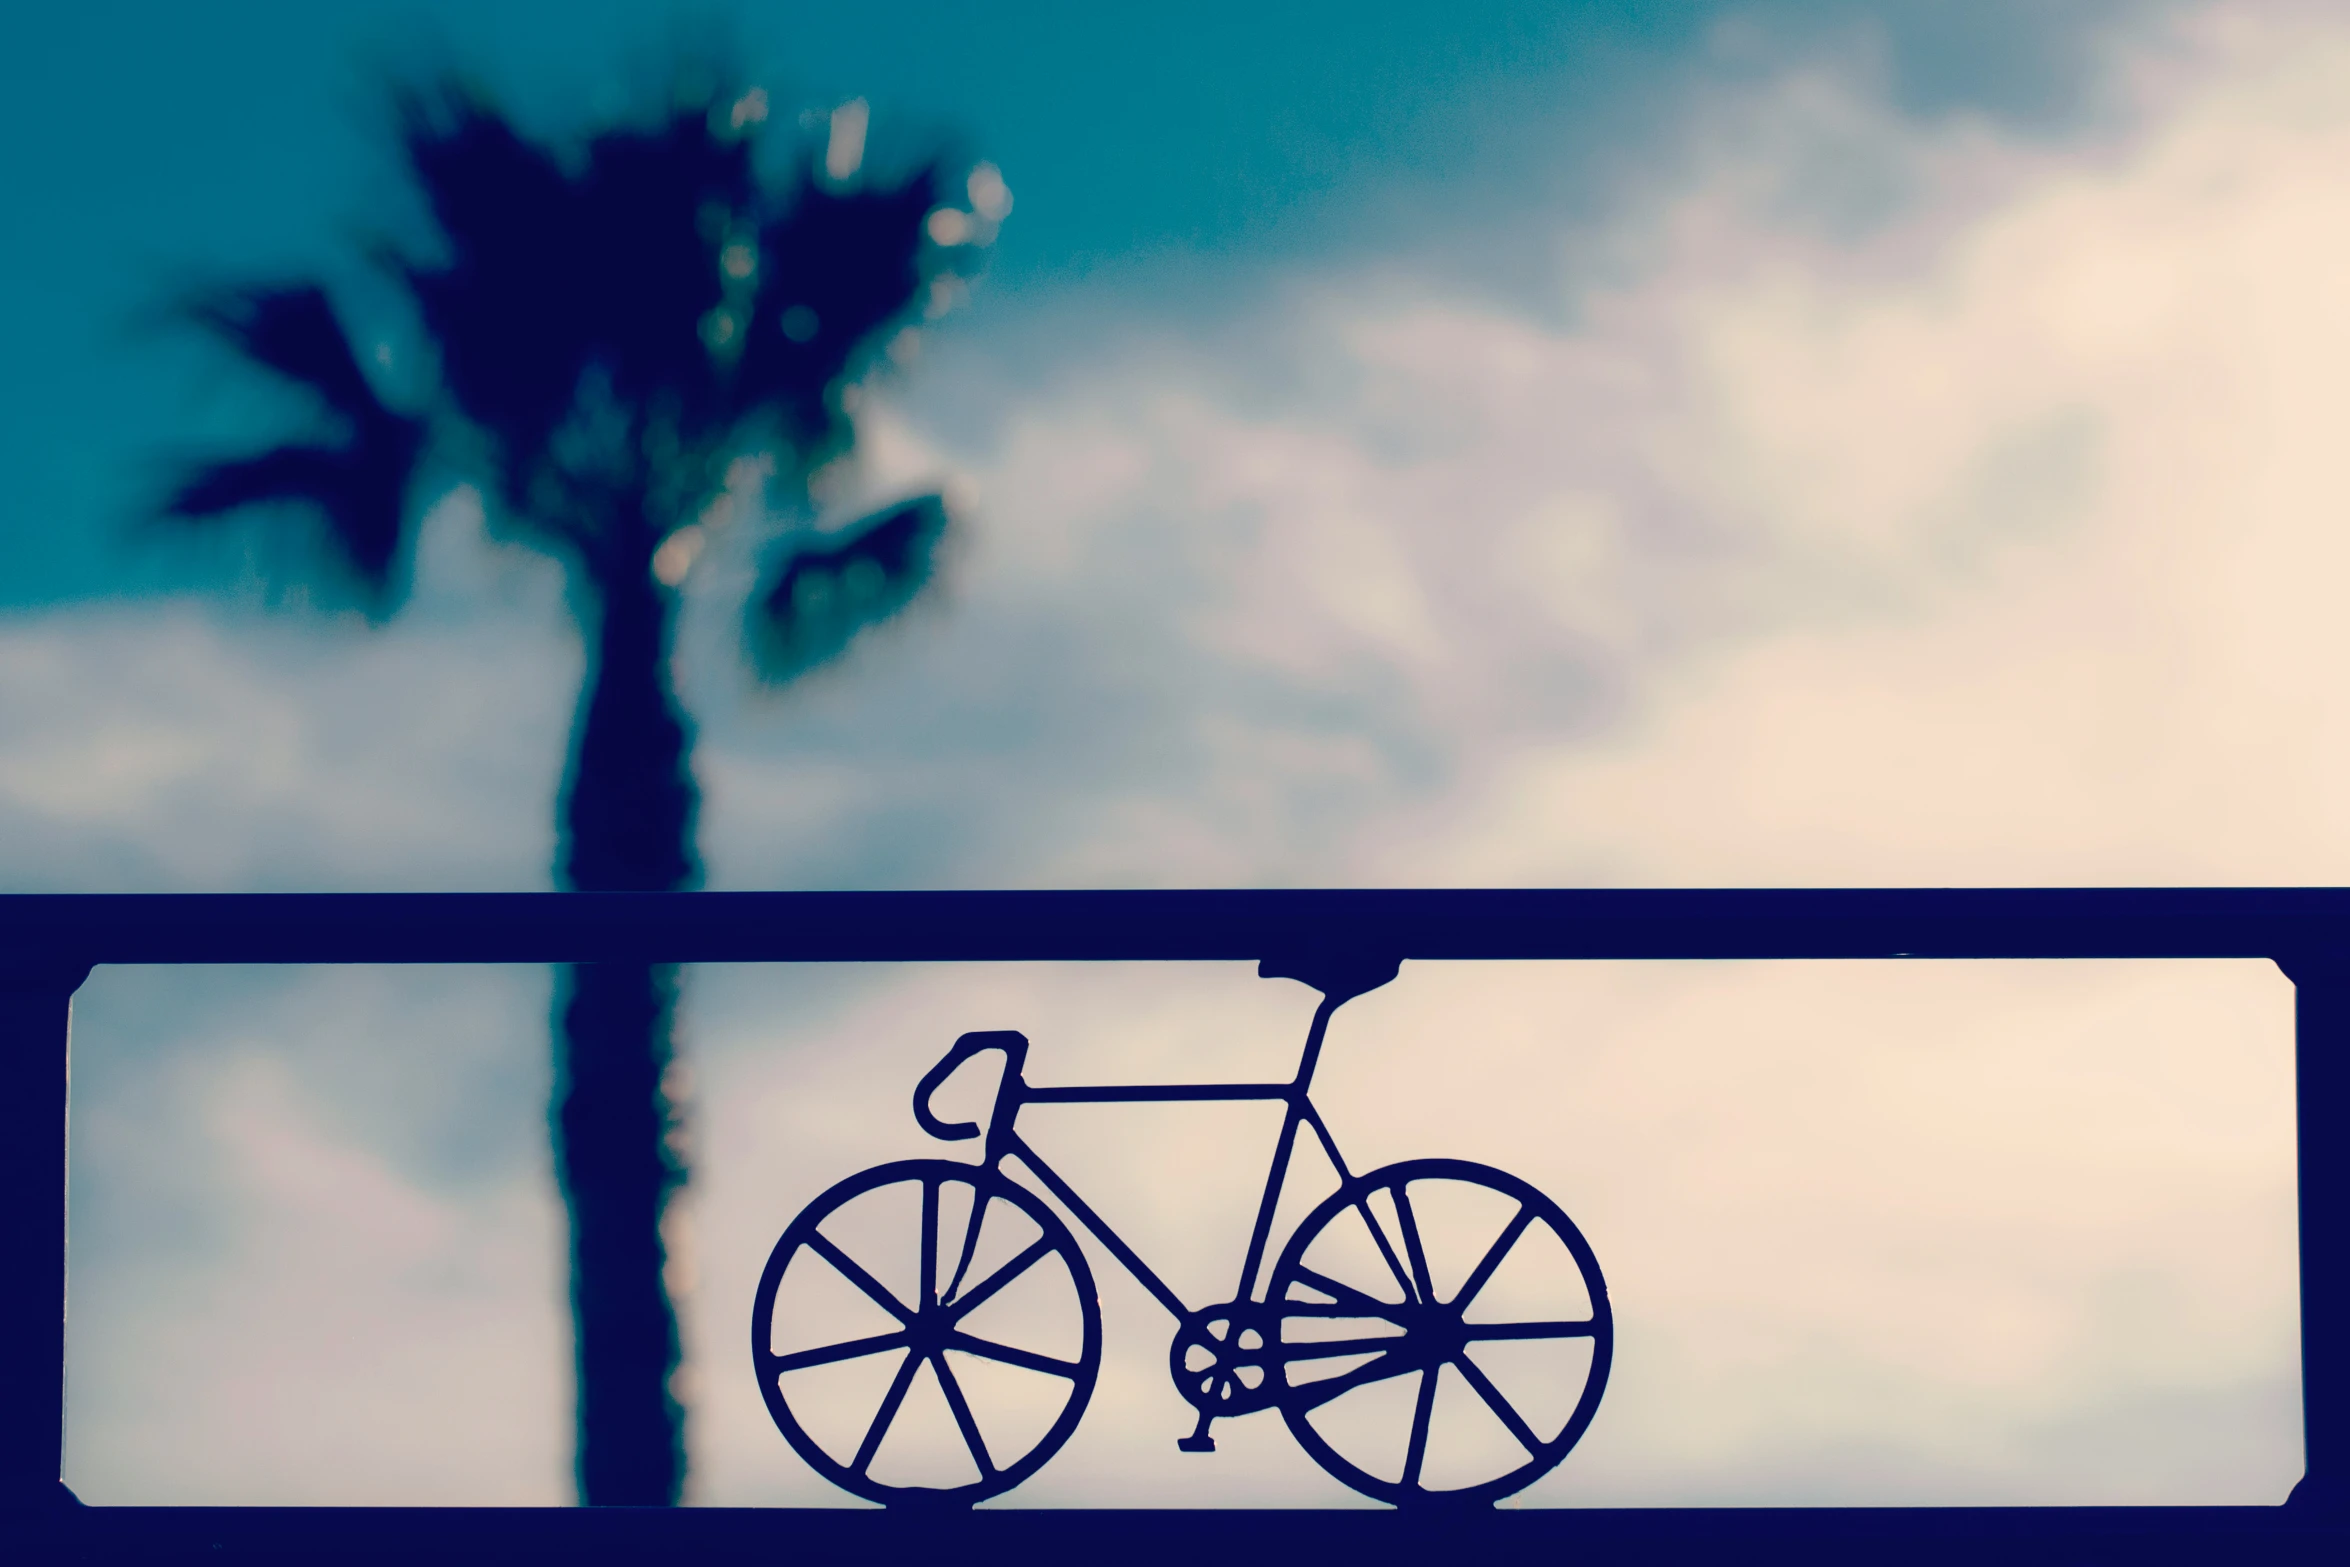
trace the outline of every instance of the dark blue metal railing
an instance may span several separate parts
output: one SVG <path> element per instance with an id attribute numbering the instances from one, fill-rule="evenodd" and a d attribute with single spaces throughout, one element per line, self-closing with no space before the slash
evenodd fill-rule
<path id="1" fill-rule="evenodd" d="M 1422 1524 L 1331 1514 L 1204 1514 L 1132 1531 L 1133 1514 L 981 1514 L 950 1523 L 788 1512 L 619 1515 L 424 1509 L 387 1515 L 340 1510 L 75 1509 L 62 1486 L 65 1140 L 70 996 L 93 964 L 1247 960 L 1286 965 L 1444 959 L 2269 958 L 2297 985 L 2296 1073 L 2305 1475 L 2284 1509 L 1839 1510 L 1520 1514 L 1446 1526 L 1485 1532 L 1495 1549 L 1556 1551 L 1609 1542 L 1649 1557 L 1747 1547 L 1799 1549 L 1818 1559 L 2007 1553 L 2073 1560 L 2117 1550 L 2130 1557 L 2248 1550 L 2309 1560 L 2350 1559 L 2350 1127 L 2350 889 L 1552 890 L 0 896 L 0 1055 L 8 1091 L 0 1145 L 0 1496 L 0 1527 L 94 1558 L 120 1548 L 305 1556 L 373 1537 L 389 1549 L 504 1556 L 529 1548 L 658 1552 L 802 1546 L 825 1556 L 909 1552 L 951 1527 L 962 1555 L 1021 1562 L 1117 1550 L 1150 1559 L 1318 1553 L 1426 1558 L 1441 1554 Z"/>

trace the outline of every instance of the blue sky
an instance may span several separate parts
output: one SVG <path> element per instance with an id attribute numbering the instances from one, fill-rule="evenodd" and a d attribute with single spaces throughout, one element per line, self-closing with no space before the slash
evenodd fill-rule
<path id="1" fill-rule="evenodd" d="M 1031 313 L 1091 291 L 1108 311 L 1183 319 L 1282 259 L 1431 248 L 1499 288 L 1540 288 L 1528 247 L 1485 242 L 1534 207 L 1549 219 L 1642 172 L 1641 150 L 1670 126 L 1673 104 L 1706 81 L 1749 75 L 1822 44 L 1876 53 L 1896 100 L 1925 114 L 1982 113 L 2046 128 L 2077 114 L 2081 38 L 2111 7 L 1992 6 L 1484 4 L 1442 6 L 1204 4 L 1175 10 L 1066 4 L 705 7 L 696 12 L 651 5 L 236 4 L 202 9 L 113 3 L 23 13 L 6 23 L 0 127 L 13 156 L 0 275 L 0 339 L 15 367 L 0 404 L 0 455 L 15 478 L 0 518 L 10 562 L 0 603 L 34 603 L 169 586 L 213 566 L 136 547 L 124 534 L 194 433 L 244 429 L 246 389 L 205 371 L 207 359 L 152 327 L 155 307 L 191 278 L 351 267 L 352 240 L 399 224 L 402 212 L 381 138 L 384 84 L 400 73 L 454 60 L 493 83 L 549 130 L 642 102 L 667 54 L 721 37 L 783 98 L 817 106 L 862 94 L 879 110 L 879 152 L 948 141 L 1005 167 L 1022 205 L 993 262 L 993 307 L 965 329 L 1014 364 L 1068 351 Z"/>
<path id="2" fill-rule="evenodd" d="M 780 694 L 750 685 L 733 650 L 758 520 L 748 495 L 687 577 L 677 673 L 700 723 L 705 849 L 714 886 L 2307 883 L 2350 879 L 2350 707 L 2336 690 L 2350 325 L 2336 282 L 2350 230 L 2350 31 L 2323 6 L 2213 0 L 2157 6 L 1350 7 L 716 12 L 783 101 L 871 100 L 882 154 L 938 133 L 1000 163 L 1018 201 L 982 291 L 863 412 L 861 459 L 825 480 L 829 507 L 952 484 L 970 527 L 944 589 L 829 671 Z M 1334 1034 L 1330 1115 L 1350 1147 L 1484 1156 L 1553 1190 L 1592 1236 L 1623 1304 L 1623 1360 L 1598 1424 L 1536 1502 L 2276 1500 L 2298 1471 L 2287 990 L 2264 965 L 1415 970 Z M 0 883 L 19 890 L 541 888 L 580 652 L 555 571 L 494 541 L 462 489 L 424 519 L 414 598 L 387 628 L 267 608 L 227 558 L 123 554 L 118 533 L 172 451 L 252 429 L 267 401 L 142 315 L 181 277 L 320 266 L 356 288 L 352 242 L 399 211 L 374 128 L 387 70 L 461 59 L 550 126 L 634 100 L 632 66 L 682 31 L 651 7 L 97 8 L 4 23 L 0 92 L 10 163 L 0 642 Z M 546 974 L 118 971 L 95 977 L 77 1008 L 71 1478 L 95 1500 L 559 1501 L 564 1493 L 560 1244 L 544 1145 Z M 1024 1028 L 1039 1081 L 1118 1073 L 1249 1077 L 1294 1048 L 1294 999 L 1242 973 L 705 970 L 689 990 L 698 1111 L 695 1497 L 815 1501 L 732 1361 L 758 1260 L 800 1201 L 865 1162 L 929 1151 L 903 1113 L 909 1084 L 962 1027 Z M 1030 1500 L 1340 1502 L 1273 1426 L 1170 1474 L 1162 1325 L 1121 1297 L 1097 1413 Z M 1079 1140 L 1104 1196 L 1185 1240 L 1152 1169 L 1190 1146 L 1163 1128 Z"/>

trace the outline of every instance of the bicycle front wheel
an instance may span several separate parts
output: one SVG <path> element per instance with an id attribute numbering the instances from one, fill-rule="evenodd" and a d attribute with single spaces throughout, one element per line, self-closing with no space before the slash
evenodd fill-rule
<path id="1" fill-rule="evenodd" d="M 1081 1250 L 1061 1220 L 1039 1198 L 992 1168 L 937 1160 L 912 1160 L 875 1167 L 841 1182 L 816 1199 L 789 1226 L 770 1255 L 755 1297 L 752 1348 L 761 1391 L 773 1420 L 799 1456 L 826 1479 L 859 1497 L 886 1504 L 967 1506 L 1015 1487 L 1042 1466 L 1075 1431 L 1099 1371 L 1101 1324 L 1095 1287 Z"/>
<path id="2" fill-rule="evenodd" d="M 1605 1386 L 1612 1355 L 1612 1317 L 1602 1276 L 1589 1244 L 1556 1203 L 1525 1181 L 1496 1169 L 1459 1160 L 1427 1159 L 1395 1164 L 1353 1179 L 1312 1212 L 1292 1237 L 1275 1269 L 1268 1305 L 1280 1325 L 1278 1405 L 1294 1437 L 1324 1469 L 1354 1489 L 1398 1505 L 1483 1504 L 1521 1489 L 1560 1463 L 1590 1424 Z"/>

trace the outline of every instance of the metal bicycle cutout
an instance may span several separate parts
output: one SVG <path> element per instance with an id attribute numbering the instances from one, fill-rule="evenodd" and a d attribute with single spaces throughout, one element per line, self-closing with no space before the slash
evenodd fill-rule
<path id="1" fill-rule="evenodd" d="M 822 1476 L 859 1497 L 895 1506 L 968 1506 L 1013 1488 L 1038 1470 L 1075 1432 L 1099 1374 L 1102 1324 L 1091 1269 L 1055 1207 L 1001 1168 L 1010 1156 L 1176 1319 L 1169 1373 L 1198 1420 L 1180 1450 L 1213 1452 L 1213 1421 L 1276 1408 L 1301 1448 L 1343 1484 L 1397 1506 L 1484 1505 L 1529 1485 L 1564 1459 L 1595 1415 L 1611 1367 L 1613 1324 L 1604 1281 L 1588 1242 L 1555 1201 L 1514 1175 L 1470 1161 L 1420 1158 L 1353 1175 L 1308 1094 L 1325 1033 L 1338 1006 L 1395 978 L 1397 962 L 1330 958 L 1260 964 L 1262 977 L 1299 979 L 1323 994 L 1290 1083 L 1034 1087 L 1023 1078 L 1027 1038 L 1012 1031 L 967 1033 L 917 1084 L 913 1110 L 924 1131 L 947 1141 L 980 1137 L 978 1124 L 941 1122 L 929 1101 L 952 1073 L 987 1050 L 1006 1054 L 980 1164 L 916 1159 L 880 1165 L 834 1185 L 794 1218 L 770 1254 L 754 1299 L 752 1354 L 768 1411 L 795 1451 Z M 1233 1299 L 1190 1308 L 1015 1130 L 1023 1104 L 1279 1099 L 1287 1107 Z M 1266 1272 L 1272 1227 L 1301 1126 L 1315 1134 L 1341 1184 L 1299 1224 Z M 1019 1322 L 989 1325 L 1016 1298 Z"/>

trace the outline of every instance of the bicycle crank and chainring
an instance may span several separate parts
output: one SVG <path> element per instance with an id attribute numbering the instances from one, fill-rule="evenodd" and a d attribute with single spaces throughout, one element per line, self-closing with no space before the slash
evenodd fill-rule
<path id="1" fill-rule="evenodd" d="M 1204 1434 L 1207 1420 L 1271 1408 L 1280 1390 L 1280 1380 L 1272 1371 L 1274 1316 L 1258 1301 L 1234 1301 L 1206 1307 L 1189 1314 L 1181 1324 L 1170 1348 L 1170 1371 L 1180 1394 L 1205 1417 L 1199 1430 Z"/>

